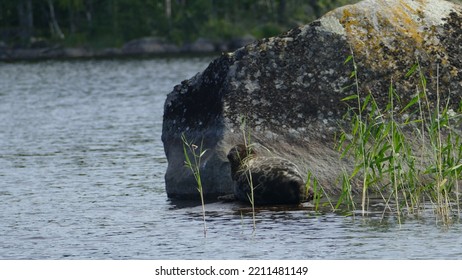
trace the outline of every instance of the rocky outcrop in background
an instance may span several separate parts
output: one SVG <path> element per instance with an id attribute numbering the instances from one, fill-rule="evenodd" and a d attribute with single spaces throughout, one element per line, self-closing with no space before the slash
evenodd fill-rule
<path id="1" fill-rule="evenodd" d="M 339 189 L 337 180 L 344 169 L 351 169 L 352 163 L 345 159 L 341 161 L 335 146 L 334 136 L 348 106 L 340 100 L 355 92 L 350 75 L 353 69 L 351 63 L 343 63 L 353 53 L 358 69 L 359 93 L 373 92 L 379 105 L 385 106 L 388 100 L 388 90 L 391 81 L 405 103 L 413 97 L 419 77 L 404 79 L 405 74 L 418 61 L 428 81 L 428 91 L 430 99 L 436 99 L 436 80 L 442 99 L 451 94 L 451 106 L 456 107 L 461 102 L 462 62 L 462 8 L 449 2 L 438 0 L 367 0 L 334 10 L 313 23 L 289 31 L 276 37 L 260 40 L 216 59 L 201 73 L 175 87 L 165 101 L 162 138 L 168 162 L 168 167 L 165 178 L 168 197 L 187 198 L 198 196 L 196 183 L 190 171 L 184 167 L 184 159 L 181 135 L 198 145 L 202 142 L 207 151 L 202 159 L 201 175 L 205 196 L 212 197 L 233 192 L 229 165 L 226 155 L 231 147 L 248 139 L 259 146 L 261 151 L 286 158 L 295 163 L 304 174 L 311 172 L 328 191 L 334 193 Z"/>
<path id="2" fill-rule="evenodd" d="M 204 38 L 200 38 L 193 42 L 182 45 L 177 45 L 160 38 L 147 37 L 134 40 L 127 42 L 120 48 L 107 48 L 98 50 L 84 47 L 78 48 L 69 48 L 58 45 L 54 45 L 42 40 L 38 40 L 32 44 L 30 48 L 19 48 L 9 47 L 0 41 L 0 61 L 34 60 L 51 59 L 97 58 L 118 57 L 131 57 L 157 55 L 202 54 L 218 53 L 224 51 L 234 50 L 254 41 L 256 39 L 250 35 L 221 42 L 215 42 Z"/>

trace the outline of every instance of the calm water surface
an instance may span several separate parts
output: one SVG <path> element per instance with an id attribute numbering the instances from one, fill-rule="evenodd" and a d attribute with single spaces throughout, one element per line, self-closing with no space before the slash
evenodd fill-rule
<path id="1" fill-rule="evenodd" d="M 207 205 L 207 238 L 204 239 L 200 207 L 170 201 L 166 198 L 163 177 L 167 165 L 161 141 L 163 101 L 174 85 L 204 69 L 212 58 L 180 58 L 170 59 L 85 61 L 0 64 L 0 259 L 272 259 L 462 259 L 462 228 L 459 223 L 447 228 L 437 225 L 432 215 L 405 220 L 400 226 L 394 218 L 381 219 L 381 209 L 366 218 L 344 216 L 330 213 L 316 214 L 311 209 L 260 209 L 257 214 L 257 229 L 253 234 L 251 215 L 240 210 L 238 205 L 215 203 Z"/>

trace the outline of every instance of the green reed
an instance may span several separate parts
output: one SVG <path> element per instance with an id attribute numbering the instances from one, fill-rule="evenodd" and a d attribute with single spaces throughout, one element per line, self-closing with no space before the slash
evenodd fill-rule
<path id="1" fill-rule="evenodd" d="M 201 202 L 202 208 L 202 212 L 204 232 L 204 236 L 206 236 L 207 230 L 206 224 L 205 207 L 205 203 L 202 183 L 200 169 L 201 164 L 201 160 L 207 150 L 203 150 L 203 141 L 201 141 L 200 147 L 188 141 L 183 133 L 181 137 L 183 144 L 183 151 L 185 159 L 185 167 L 189 168 L 193 174 L 195 180 L 197 184 L 197 189 L 200 195 Z"/>
<path id="2" fill-rule="evenodd" d="M 246 177 L 250 187 L 250 195 L 248 195 L 248 198 L 251 205 L 252 211 L 253 232 L 255 232 L 256 228 L 256 214 L 255 207 L 254 190 L 254 186 L 252 177 L 252 173 L 249 169 L 247 173 L 246 172 Z M 247 126 L 246 117 L 241 117 L 240 125 L 240 129 L 242 134 L 247 153 L 246 152 L 247 156 L 250 155 L 251 151 L 252 142 L 251 137 L 251 133 L 247 131 Z"/>
<path id="3" fill-rule="evenodd" d="M 399 220 L 403 213 L 417 213 L 426 200 L 430 200 L 439 218 L 445 223 L 449 223 L 453 212 L 452 205 L 456 205 L 459 212 L 459 188 L 458 183 L 462 166 L 462 151 L 459 127 L 461 118 L 460 111 L 456 112 L 450 109 L 450 99 L 441 102 L 438 86 L 436 104 L 430 107 L 426 79 L 418 63 L 410 69 L 404 78 L 409 78 L 414 75 L 419 75 L 418 91 L 410 101 L 404 102 L 396 91 L 391 80 L 388 92 L 388 103 L 384 106 L 379 106 L 374 94 L 370 92 L 362 96 L 358 84 L 357 67 L 352 55 L 344 62 L 352 61 L 354 69 L 351 76 L 355 81 L 356 93 L 343 99 L 351 105 L 345 117 L 345 123 L 352 123 L 343 127 L 337 142 L 337 147 L 343 157 L 350 157 L 354 159 L 355 165 L 351 174 L 342 174 L 342 194 L 337 205 L 345 204 L 354 209 L 354 203 L 351 182 L 361 180 L 361 212 L 365 215 L 368 204 L 369 196 L 382 197 L 389 209 L 390 202 L 394 202 L 397 215 Z M 353 106 L 350 101 L 355 101 Z"/>

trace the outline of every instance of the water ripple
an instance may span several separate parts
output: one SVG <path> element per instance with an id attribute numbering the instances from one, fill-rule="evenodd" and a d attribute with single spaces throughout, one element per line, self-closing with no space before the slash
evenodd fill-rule
<path id="1" fill-rule="evenodd" d="M 211 58 L 180 58 L 182 59 L 55 61 L 32 63 L 0 64 L 0 121 L 0 233 L 0 258 L 5 259 L 291 259 L 365 259 L 462 258 L 455 245 L 461 242 L 460 224 L 443 231 L 432 219 L 409 219 L 400 224 L 391 217 L 382 217 L 371 212 L 369 217 L 348 217 L 328 212 L 321 214 L 309 208 L 260 208 L 256 214 L 256 231 L 253 230 L 252 214 L 248 207 L 235 204 L 213 203 L 206 205 L 207 238 L 204 238 L 201 205 L 167 200 L 164 185 L 164 175 L 167 163 L 160 138 L 162 125 L 163 101 L 174 85 L 204 69 Z"/>

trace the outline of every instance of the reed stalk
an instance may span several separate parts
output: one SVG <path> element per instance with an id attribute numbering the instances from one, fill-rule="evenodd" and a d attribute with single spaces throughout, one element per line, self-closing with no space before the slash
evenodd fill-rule
<path id="1" fill-rule="evenodd" d="M 246 174 L 247 180 L 248 180 L 251 192 L 248 198 L 252 208 L 252 217 L 253 229 L 253 233 L 255 233 L 256 227 L 256 214 L 255 207 L 254 190 L 254 186 L 252 176 L 252 174 L 250 170 L 248 170 L 248 174 Z M 242 116 L 241 120 L 240 129 L 242 133 L 244 142 L 244 146 L 246 147 L 247 155 L 251 154 L 250 153 L 251 145 L 251 134 L 247 132 L 247 127 L 246 118 Z"/>
<path id="2" fill-rule="evenodd" d="M 354 80 L 355 93 L 342 100 L 346 102 L 356 101 L 345 116 L 349 118 L 346 122 L 352 125 L 343 127 L 337 145 L 342 157 L 352 157 L 356 163 L 351 174 L 342 176 L 342 193 L 336 206 L 346 203 L 350 207 L 354 207 L 354 203 L 350 181 L 360 179 L 362 183 L 361 208 L 364 215 L 368 206 L 368 198 L 371 192 L 382 197 L 389 208 L 390 198 L 394 201 L 399 222 L 404 210 L 408 213 L 416 213 L 425 197 L 429 197 L 439 218 L 446 224 L 451 222 L 452 205 L 456 204 L 459 212 L 459 178 L 462 171 L 462 151 L 459 127 L 461 118 L 460 112 L 454 112 L 450 107 L 449 97 L 443 104 L 439 88 L 439 68 L 437 68 L 436 87 L 436 103 L 432 110 L 427 92 L 427 82 L 418 62 L 409 71 L 404 78 L 408 78 L 418 72 L 420 83 L 417 87 L 417 94 L 405 104 L 395 89 L 391 80 L 388 95 L 388 104 L 382 109 L 371 92 L 365 95 L 360 93 L 356 63 L 352 54 L 345 62 L 353 61 L 353 70 L 351 76 Z M 420 140 L 422 147 L 417 147 L 414 135 Z M 426 181 L 418 179 L 423 175 L 431 179 Z M 420 165 L 416 165 L 417 158 L 421 158 Z M 387 199 L 384 193 L 390 193 Z"/>
<path id="3" fill-rule="evenodd" d="M 206 218 L 205 207 L 205 203 L 202 183 L 200 170 L 201 164 L 201 160 L 207 150 L 203 150 L 203 140 L 199 147 L 186 139 L 186 137 L 183 133 L 181 137 L 183 144 L 183 151 L 185 159 L 185 167 L 189 168 L 193 174 L 195 180 L 197 184 L 197 189 L 199 193 L 201 202 L 202 210 L 203 225 L 204 237 L 206 237 L 207 233 Z M 192 155 L 192 160 L 190 159 Z"/>

